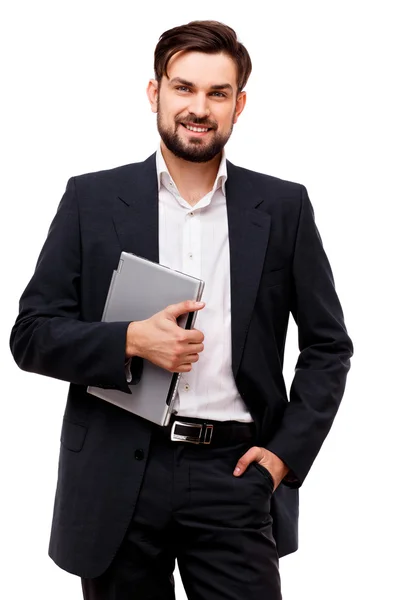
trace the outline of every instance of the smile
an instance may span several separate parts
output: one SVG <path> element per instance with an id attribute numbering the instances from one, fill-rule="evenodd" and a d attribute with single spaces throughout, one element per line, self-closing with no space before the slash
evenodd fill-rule
<path id="1" fill-rule="evenodd" d="M 197 126 L 186 124 L 181 123 L 182 126 L 187 130 L 188 130 L 196 135 L 204 135 L 210 131 L 211 129 L 209 128 Z"/>

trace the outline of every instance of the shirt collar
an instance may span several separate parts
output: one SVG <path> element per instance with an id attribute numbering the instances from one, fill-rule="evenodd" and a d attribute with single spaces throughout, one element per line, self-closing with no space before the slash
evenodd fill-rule
<path id="1" fill-rule="evenodd" d="M 225 186 L 227 178 L 227 171 L 226 156 L 225 149 L 223 148 L 219 167 L 212 191 L 213 193 L 220 187 L 221 187 L 223 195 L 226 196 Z M 162 177 L 164 173 L 168 176 L 169 180 L 173 181 L 167 167 L 161 151 L 161 147 L 159 146 L 156 153 L 156 162 L 157 174 L 158 190 L 159 192 L 162 182 Z"/>

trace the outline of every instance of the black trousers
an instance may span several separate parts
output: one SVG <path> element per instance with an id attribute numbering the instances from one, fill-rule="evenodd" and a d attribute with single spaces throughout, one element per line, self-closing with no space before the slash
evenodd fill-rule
<path id="1" fill-rule="evenodd" d="M 257 463 L 251 463 L 246 471 L 238 478 L 232 474 L 238 458 L 254 445 L 249 425 L 230 421 L 221 423 L 231 431 L 222 444 L 200 445 L 169 440 L 169 428 L 153 427 L 148 461 L 137 503 L 128 531 L 111 565 L 100 577 L 82 580 L 84 600 L 175 600 L 173 569 L 177 560 L 182 581 L 188 600 L 281 600 L 279 561 L 273 536 L 270 503 L 273 487 L 272 479 L 268 471 Z"/>

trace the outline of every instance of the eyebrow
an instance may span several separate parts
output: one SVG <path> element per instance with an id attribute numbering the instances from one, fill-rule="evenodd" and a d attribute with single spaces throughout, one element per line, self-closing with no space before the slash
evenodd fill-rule
<path id="1" fill-rule="evenodd" d="M 194 83 L 178 77 L 176 77 L 169 81 L 170 85 L 173 85 L 179 83 L 188 87 L 190 87 L 195 88 L 196 86 Z M 228 83 L 224 83 L 226 84 L 215 84 L 210 86 L 210 89 L 215 90 L 228 90 L 233 91 L 233 90 L 232 86 Z"/>

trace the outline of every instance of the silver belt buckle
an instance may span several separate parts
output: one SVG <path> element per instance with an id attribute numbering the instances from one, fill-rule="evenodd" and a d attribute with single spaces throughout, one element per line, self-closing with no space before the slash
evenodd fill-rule
<path id="1" fill-rule="evenodd" d="M 187 423 L 179 421 L 174 421 L 171 430 L 171 441 L 185 441 L 190 443 L 203 444 L 210 444 L 212 436 L 213 430 L 213 425 L 209 424 Z M 175 433 L 175 429 L 176 425 L 193 428 L 193 427 L 197 428 L 199 434 L 197 437 L 190 435 L 179 434 Z"/>

